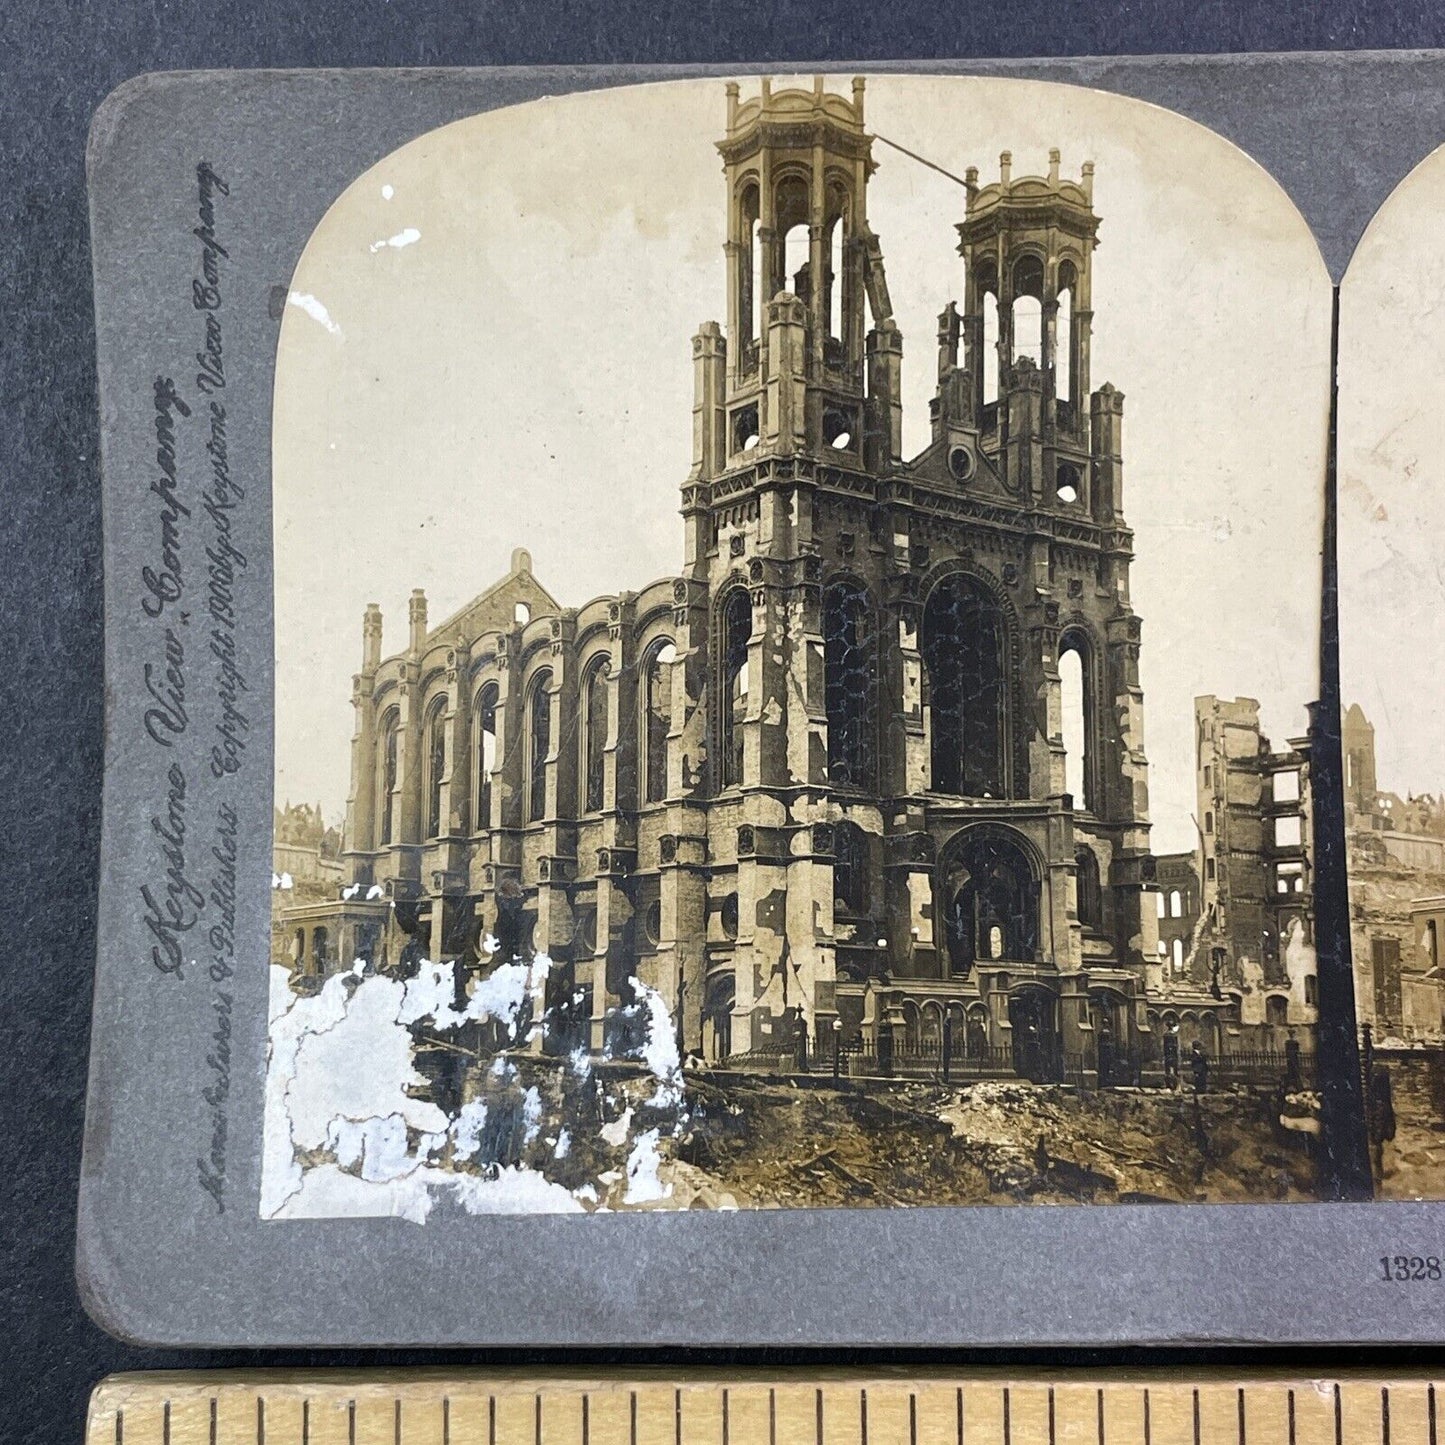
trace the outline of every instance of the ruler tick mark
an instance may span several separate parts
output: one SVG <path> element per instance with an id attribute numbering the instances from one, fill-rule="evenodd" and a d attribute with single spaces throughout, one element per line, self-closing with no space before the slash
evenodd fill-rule
<path id="1" fill-rule="evenodd" d="M 265 1398 L 258 1396 L 257 1403 L 257 1439 L 258 1445 L 266 1445 Z"/>
<path id="2" fill-rule="evenodd" d="M 1390 1407 L 1389 1390 L 1388 1386 L 1382 1386 L 1381 1394 L 1382 1445 L 1390 1445 L 1391 1438 L 1390 1423 Z"/>
<path id="3" fill-rule="evenodd" d="M 170 1402 L 168 1399 L 163 1405 L 162 1434 L 163 1445 L 170 1445 L 171 1430 L 170 1426 L 171 1408 Z"/>
<path id="4" fill-rule="evenodd" d="M 489 1445 L 496 1445 L 496 1399 L 493 1394 L 489 1399 L 489 1418 L 488 1437 Z"/>
<path id="5" fill-rule="evenodd" d="M 1194 1445 L 1201 1445 L 1201 1425 L 1199 1391 L 1196 1387 L 1192 1392 L 1192 1416 Z"/>
<path id="6" fill-rule="evenodd" d="M 1152 1445 L 1151 1426 L 1151 1402 L 1149 1389 L 1146 1385 L 1143 1391 L 1144 1444 L 1145 1445 Z"/>
<path id="7" fill-rule="evenodd" d="M 682 1393 L 679 1387 L 674 1393 L 674 1437 L 675 1445 L 682 1445 Z"/>
<path id="8" fill-rule="evenodd" d="M 443 1427 L 443 1445 L 451 1445 L 450 1396 L 444 1396 L 442 1403 Z"/>
<path id="9" fill-rule="evenodd" d="M 1296 1431 L 1295 1394 L 1294 1390 L 1290 1389 L 1287 1396 L 1288 1412 L 1288 1445 L 1296 1445 Z"/>
<path id="10" fill-rule="evenodd" d="M 534 1433 L 535 1445 L 543 1445 L 542 1404 L 541 1392 L 536 1392 L 534 1398 Z M 635 1395 L 634 1398 L 634 1408 L 633 1445 L 635 1445 Z"/>
<path id="11" fill-rule="evenodd" d="M 349 1401 L 348 1412 L 348 1439 L 349 1445 L 356 1445 L 356 1403 L 354 1399 Z"/>
<path id="12" fill-rule="evenodd" d="M 302 1402 L 302 1445 L 310 1445 L 310 1404 L 309 1399 Z"/>
<path id="13" fill-rule="evenodd" d="M 584 1393 L 582 1400 L 582 1445 L 590 1445 L 590 1395 Z"/>
<path id="14" fill-rule="evenodd" d="M 1056 1445 L 1055 1390 L 1050 1385 L 1048 1392 L 1048 1423 L 1049 1445 Z"/>
<path id="15" fill-rule="evenodd" d="M 769 1388 L 769 1437 L 770 1445 L 776 1445 L 776 1427 L 775 1394 L 774 1388 Z"/>
<path id="16" fill-rule="evenodd" d="M 1096 1393 L 1096 1414 L 1097 1432 L 1099 1445 L 1105 1445 L 1105 1429 L 1104 1398 L 1103 1389 L 1099 1388 Z"/>
<path id="17" fill-rule="evenodd" d="M 957 1439 L 958 1445 L 964 1445 L 964 1404 L 962 1387 L 960 1385 L 956 1392 L 957 1430 Z"/>
<path id="18" fill-rule="evenodd" d="M 860 1423 L 861 1445 L 868 1445 L 868 1404 L 866 1387 L 860 1389 Z M 821 1414 L 821 1395 L 820 1397 L 820 1416 Z M 821 1442 L 821 1428 L 819 1436 Z"/>
<path id="19" fill-rule="evenodd" d="M 1433 1383 L 1428 1386 L 1427 1397 L 1428 1439 L 1430 1445 L 1437 1445 L 1436 1420 L 1436 1402 L 1435 1387 Z"/>
<path id="20" fill-rule="evenodd" d="M 917 1445 L 917 1399 L 914 1393 L 910 1392 L 909 1399 L 909 1414 L 910 1430 L 909 1439 L 910 1445 Z"/>
<path id="21" fill-rule="evenodd" d="M 815 1392 L 815 1433 L 816 1445 L 823 1445 L 823 1392 L 819 1387 Z"/>
<path id="22" fill-rule="evenodd" d="M 724 1388 L 722 1396 L 722 1438 L 721 1445 L 730 1445 L 729 1436 L 729 1389 Z"/>
<path id="23" fill-rule="evenodd" d="M 1237 1390 L 1237 1428 L 1239 1445 L 1246 1445 L 1246 1416 L 1245 1393 L 1242 1387 Z"/>
<path id="24" fill-rule="evenodd" d="M 1336 1383 L 1333 1390 L 1334 1406 L 1334 1421 L 1336 1445 L 1344 1445 L 1342 1426 L 1342 1403 L 1340 1385 Z"/>
<path id="25" fill-rule="evenodd" d="M 402 1445 L 402 1403 L 399 1395 L 395 1402 L 394 1415 L 394 1445 Z"/>
<path id="26" fill-rule="evenodd" d="M 632 1390 L 629 1395 L 630 1425 L 630 1439 L 631 1445 L 637 1445 L 637 1398 L 636 1391 Z M 542 1445 L 542 1440 L 539 1421 L 539 1428 L 537 1440 L 537 1445 Z"/>
<path id="27" fill-rule="evenodd" d="M 1009 1387 L 1005 1385 L 1003 1395 L 1003 1445 L 1011 1445 L 1011 1393 Z"/>

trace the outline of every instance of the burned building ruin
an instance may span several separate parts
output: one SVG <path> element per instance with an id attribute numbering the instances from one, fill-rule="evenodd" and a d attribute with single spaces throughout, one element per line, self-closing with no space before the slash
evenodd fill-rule
<path id="1" fill-rule="evenodd" d="M 970 167 L 958 237 L 963 299 L 939 315 L 930 443 L 915 457 L 902 455 L 901 337 L 867 204 L 875 141 L 865 128 L 863 80 L 844 94 L 813 88 L 726 92 L 726 323 L 705 322 L 693 340 L 693 459 L 680 487 L 685 549 L 678 575 L 574 609 L 557 606 L 518 551 L 510 574 L 456 615 L 431 626 L 422 593 L 413 594 L 405 649 L 384 657 L 380 609 L 366 610 L 343 854 L 349 877 L 336 902 L 278 920 L 278 955 L 306 977 L 309 933 L 324 927 L 330 956 L 397 970 L 422 957 L 454 961 L 472 978 L 513 956 L 549 958 L 542 1048 L 627 1051 L 635 979 L 667 1001 L 684 1047 L 717 1062 L 841 1048 L 884 1032 L 923 1051 L 942 1038 L 1040 1081 L 1099 1067 L 1099 1040 L 1135 1069 L 1157 1059 L 1164 1002 L 1139 679 L 1141 624 L 1128 594 L 1134 540 L 1124 516 L 1122 393 L 1091 383 L 1093 164 L 1073 179 L 1052 150 L 1043 174 L 1015 174 L 1009 152 L 988 184 Z M 1237 994 L 1210 998 L 1220 1028 L 1239 1024 Z"/>

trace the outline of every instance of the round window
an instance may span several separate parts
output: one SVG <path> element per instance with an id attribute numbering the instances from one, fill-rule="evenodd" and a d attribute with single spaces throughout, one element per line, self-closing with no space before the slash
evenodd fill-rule
<path id="1" fill-rule="evenodd" d="M 970 478 L 974 469 L 974 456 L 967 446 L 960 444 L 952 447 L 948 455 L 949 470 L 955 480 L 962 482 Z"/>

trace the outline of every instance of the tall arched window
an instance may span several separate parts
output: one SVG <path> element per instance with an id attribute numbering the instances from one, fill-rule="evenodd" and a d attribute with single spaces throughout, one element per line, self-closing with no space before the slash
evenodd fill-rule
<path id="1" fill-rule="evenodd" d="M 1064 262 L 1059 266 L 1054 358 L 1056 399 L 1068 403 L 1072 398 L 1073 360 L 1073 322 L 1074 298 L 1077 282 L 1076 270 L 1070 262 Z"/>
<path id="2" fill-rule="evenodd" d="M 444 815 L 444 800 L 443 795 L 446 766 L 446 721 L 447 699 L 443 697 L 435 700 L 428 711 L 426 732 L 427 786 L 427 838 L 440 836 Z"/>
<path id="3" fill-rule="evenodd" d="M 1104 927 L 1102 890 L 1099 865 L 1094 851 L 1085 845 L 1076 848 L 1076 889 L 1078 918 L 1084 928 L 1097 932 Z"/>
<path id="4" fill-rule="evenodd" d="M 849 822 L 841 822 L 834 827 L 834 910 L 854 918 L 869 913 L 871 894 L 868 867 L 868 848 L 866 836 L 858 826 Z"/>
<path id="5" fill-rule="evenodd" d="M 1032 961 L 1038 938 L 1039 887 L 1023 848 L 1009 838 L 986 832 L 965 838 L 947 872 L 945 934 L 952 975 L 966 976 L 977 960 Z"/>
<path id="6" fill-rule="evenodd" d="M 1037 366 L 1042 366 L 1042 332 L 1043 328 L 1042 301 L 1044 275 L 1042 262 L 1036 256 L 1028 255 L 1018 259 L 1013 271 L 1012 344 L 1014 361 L 1027 357 Z"/>
<path id="7" fill-rule="evenodd" d="M 610 663 L 604 658 L 591 667 L 586 674 L 583 691 L 584 705 L 583 771 L 584 787 L 584 811 L 599 812 L 603 806 L 605 790 L 605 761 L 609 719 L 609 689 Z"/>
<path id="8" fill-rule="evenodd" d="M 746 590 L 740 587 L 730 593 L 724 608 L 722 623 L 722 657 L 720 697 L 721 721 L 721 782 L 723 786 L 739 786 L 743 779 L 743 724 L 747 716 L 749 679 L 749 644 L 752 626 L 751 601 Z"/>
<path id="9" fill-rule="evenodd" d="M 654 649 L 649 655 L 644 675 L 643 694 L 644 800 L 649 803 L 662 802 L 667 796 L 667 740 L 671 725 L 672 698 L 672 667 L 677 655 L 674 643 L 666 642 Z"/>
<path id="10" fill-rule="evenodd" d="M 997 403 L 999 395 L 999 371 L 1000 367 L 999 344 L 999 318 L 997 295 L 990 289 L 983 295 L 982 310 L 982 355 L 979 362 L 982 367 L 983 397 L 985 405 Z"/>
<path id="11" fill-rule="evenodd" d="M 546 791 L 547 763 L 551 745 L 551 673 L 543 670 L 532 682 L 528 696 L 528 815 L 532 821 L 543 819 L 546 811 Z"/>
<path id="12" fill-rule="evenodd" d="M 379 747 L 381 764 L 378 770 L 378 821 L 377 838 L 379 847 L 395 842 L 394 827 L 395 792 L 397 783 L 400 732 L 399 712 L 392 708 L 383 720 Z"/>
<path id="13" fill-rule="evenodd" d="M 1060 640 L 1059 664 L 1062 720 L 1062 739 L 1065 750 L 1065 789 L 1073 796 L 1076 807 L 1097 812 L 1094 795 L 1093 760 L 1091 749 L 1093 716 L 1092 703 L 1091 653 L 1086 639 L 1079 632 L 1066 632 Z"/>
<path id="14" fill-rule="evenodd" d="M 1177 937 L 1172 941 L 1171 952 L 1171 958 L 1173 970 L 1176 975 L 1183 973 L 1184 961 L 1184 947 L 1182 938 Z"/>
<path id="15" fill-rule="evenodd" d="M 1005 742 L 1007 728 L 1005 672 L 1006 623 L 997 603 L 973 580 L 957 575 L 940 580 L 930 594 L 924 607 L 922 649 L 929 685 L 929 714 L 931 738 L 932 790 L 961 796 L 999 798 L 1006 795 Z"/>
<path id="16" fill-rule="evenodd" d="M 761 295 L 762 277 L 759 250 L 759 189 L 755 183 L 745 189 L 741 197 L 739 217 L 742 230 L 738 255 L 741 269 L 738 282 L 739 326 L 742 343 L 746 345 L 757 340 L 757 325 L 766 298 Z"/>
<path id="17" fill-rule="evenodd" d="M 473 827 L 476 832 L 486 831 L 491 825 L 491 778 L 496 766 L 497 742 L 497 708 L 499 693 L 496 684 L 486 684 L 478 695 L 475 710 L 474 764 L 476 772 L 473 794 Z"/>
<path id="18" fill-rule="evenodd" d="M 871 780 L 873 768 L 873 633 L 871 612 L 867 591 L 856 583 L 844 581 L 831 585 L 825 593 L 823 611 L 828 759 L 828 778 L 833 784 L 846 787 L 865 787 Z"/>
<path id="19" fill-rule="evenodd" d="M 776 192 L 775 229 L 778 240 L 781 280 L 782 286 L 806 302 L 811 299 L 809 212 L 808 186 L 800 175 L 786 176 L 779 184 Z"/>

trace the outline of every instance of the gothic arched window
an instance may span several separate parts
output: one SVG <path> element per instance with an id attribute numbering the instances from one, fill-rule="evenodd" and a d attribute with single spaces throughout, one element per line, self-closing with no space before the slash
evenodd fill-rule
<path id="1" fill-rule="evenodd" d="M 1071 262 L 1062 262 L 1059 267 L 1054 353 L 1055 395 L 1058 400 L 1067 403 L 1071 402 L 1074 367 L 1074 313 L 1077 273 Z"/>
<path id="2" fill-rule="evenodd" d="M 868 866 L 868 847 L 866 835 L 855 823 L 842 822 L 834 826 L 834 910 L 853 917 L 863 916 L 870 911 L 871 893 Z"/>
<path id="3" fill-rule="evenodd" d="M 747 716 L 749 680 L 749 644 L 752 627 L 751 600 L 746 590 L 739 587 L 730 594 L 723 609 L 722 626 L 721 686 L 719 692 L 721 715 L 721 782 L 723 786 L 737 786 L 743 781 L 743 724 Z"/>
<path id="4" fill-rule="evenodd" d="M 757 341 L 757 327 L 767 298 L 762 294 L 764 281 L 759 248 L 759 190 L 757 184 L 750 184 L 743 190 L 739 204 L 739 222 L 741 231 L 737 255 L 740 269 L 738 281 L 739 334 L 744 347 Z"/>
<path id="5" fill-rule="evenodd" d="M 584 811 L 592 812 L 601 811 L 605 793 L 605 762 L 609 720 L 609 662 L 604 657 L 587 671 L 583 688 L 584 710 L 583 764 Z"/>
<path id="6" fill-rule="evenodd" d="M 873 714 L 873 627 L 867 590 L 852 582 L 838 582 L 828 588 L 824 598 L 823 620 L 828 759 L 828 776 L 831 783 L 846 787 L 866 787 L 872 779 L 874 757 Z"/>
<path id="7" fill-rule="evenodd" d="M 391 709 L 383 721 L 379 746 L 380 764 L 378 771 L 378 820 L 377 839 L 380 847 L 394 842 L 395 806 L 395 791 L 397 782 L 400 735 L 400 723 L 398 711 Z"/>
<path id="8" fill-rule="evenodd" d="M 445 811 L 443 795 L 446 766 L 446 718 L 447 700 L 444 696 L 433 703 L 427 714 L 426 740 L 427 822 L 426 837 L 433 838 L 440 835 Z"/>
<path id="9" fill-rule="evenodd" d="M 1099 866 L 1095 853 L 1086 846 L 1080 846 L 1076 851 L 1076 880 L 1077 912 L 1080 923 L 1086 929 L 1096 932 L 1101 931 L 1104 925 L 1102 891 Z"/>
<path id="10" fill-rule="evenodd" d="M 997 603 L 973 580 L 957 575 L 945 578 L 934 587 L 924 607 L 922 649 L 929 686 L 929 714 L 931 738 L 931 786 L 934 791 L 961 796 L 1004 798 L 1007 719 L 1005 668 L 1007 624 Z"/>
<path id="11" fill-rule="evenodd" d="M 498 687 L 494 684 L 487 684 L 479 693 L 475 707 L 474 765 L 476 772 L 473 794 L 473 829 L 478 832 L 487 830 L 491 824 L 491 778 L 496 765 Z"/>
<path id="12" fill-rule="evenodd" d="M 665 642 L 650 652 L 644 671 L 643 692 L 644 802 L 651 803 L 664 801 L 667 794 L 667 740 L 671 725 L 671 710 L 672 667 L 677 655 L 674 643 Z"/>
<path id="13" fill-rule="evenodd" d="M 977 961 L 1032 961 L 1038 937 L 1039 888 L 1023 846 L 989 831 L 964 839 L 948 872 L 945 930 L 951 973 L 964 977 Z"/>
<path id="14" fill-rule="evenodd" d="M 1076 807 L 1096 812 L 1093 743 L 1093 703 L 1092 652 L 1086 637 L 1080 632 L 1070 631 L 1060 639 L 1058 664 L 1060 676 L 1062 721 L 1062 739 L 1065 749 L 1065 790 L 1073 796 Z"/>
<path id="15" fill-rule="evenodd" d="M 1042 300 L 1044 275 L 1042 262 L 1035 255 L 1025 255 L 1018 260 L 1013 271 L 1012 336 L 1013 360 L 1027 357 L 1039 368 L 1042 364 L 1043 323 Z"/>
<path id="16" fill-rule="evenodd" d="M 532 682 L 528 696 L 528 816 L 531 821 L 542 820 L 546 811 L 546 793 L 547 765 L 551 744 L 551 673 L 543 670 Z"/>

